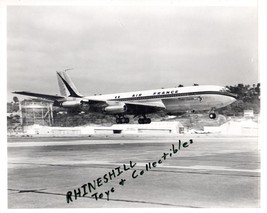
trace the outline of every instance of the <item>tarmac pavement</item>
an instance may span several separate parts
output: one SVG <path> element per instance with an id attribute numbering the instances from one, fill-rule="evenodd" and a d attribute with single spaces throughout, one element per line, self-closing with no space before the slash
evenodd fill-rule
<path id="1" fill-rule="evenodd" d="M 193 137 L 189 136 L 178 137 L 148 137 L 140 138 L 132 137 L 118 138 L 114 137 L 92 138 L 60 138 L 38 138 L 10 139 L 8 143 L 8 208 L 82 208 L 137 207 L 190 207 L 195 208 L 218 207 L 234 207 L 238 208 L 249 207 L 255 208 L 260 206 L 260 156 L 256 137 Z M 90 193 L 88 183 L 91 183 Z M 191 138 L 194 143 L 189 143 Z M 179 138 L 181 142 L 179 150 Z M 66 195 L 70 192 L 71 196 Z"/>

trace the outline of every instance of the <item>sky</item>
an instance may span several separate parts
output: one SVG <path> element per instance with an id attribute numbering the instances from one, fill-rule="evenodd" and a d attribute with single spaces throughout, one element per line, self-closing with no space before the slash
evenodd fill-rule
<path id="1" fill-rule="evenodd" d="M 155 5 L 139 5 L 131 6 L 106 4 L 108 5 L 72 6 L 7 6 L 7 86 L 8 100 L 12 100 L 12 91 L 28 91 L 51 94 L 59 94 L 56 71 L 73 68 L 69 73 L 78 90 L 85 95 L 113 93 L 172 87 L 180 85 L 189 86 L 195 83 L 202 85 L 235 85 L 239 83 L 252 84 L 259 82 L 258 70 L 257 27 L 257 7 L 225 6 L 197 6 L 193 7 L 177 6 L 167 4 L 159 6 Z"/>

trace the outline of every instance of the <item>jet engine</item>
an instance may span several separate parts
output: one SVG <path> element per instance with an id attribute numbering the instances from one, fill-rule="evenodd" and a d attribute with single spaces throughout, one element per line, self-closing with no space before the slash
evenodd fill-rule
<path id="1" fill-rule="evenodd" d="M 87 105 L 87 102 L 82 100 L 65 100 L 67 101 L 59 102 L 55 101 L 54 104 L 54 106 L 57 106 L 69 109 L 81 110 L 85 110 L 85 111 L 89 110 L 90 107 L 88 103 Z"/>
<path id="2" fill-rule="evenodd" d="M 127 111 L 127 108 L 125 104 L 121 105 L 111 105 L 104 108 L 104 112 L 111 114 L 118 114 L 123 113 Z"/>
<path id="3" fill-rule="evenodd" d="M 81 101 L 74 100 L 72 101 L 65 101 L 61 103 L 60 104 L 61 107 L 68 108 L 80 108 L 82 104 L 81 105 Z"/>

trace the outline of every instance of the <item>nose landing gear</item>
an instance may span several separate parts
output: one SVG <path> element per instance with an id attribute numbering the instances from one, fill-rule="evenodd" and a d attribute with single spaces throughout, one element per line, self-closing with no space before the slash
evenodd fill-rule
<path id="1" fill-rule="evenodd" d="M 214 113 L 210 113 L 209 116 L 210 119 L 215 119 L 216 118 L 216 114 Z"/>
<path id="2" fill-rule="evenodd" d="M 215 119 L 216 117 L 216 113 L 214 112 L 215 108 L 212 108 L 209 112 L 209 118 L 211 119 Z"/>

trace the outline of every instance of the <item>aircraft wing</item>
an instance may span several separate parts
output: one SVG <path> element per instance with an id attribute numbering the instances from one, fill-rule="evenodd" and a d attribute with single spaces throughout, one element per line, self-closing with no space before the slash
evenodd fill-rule
<path id="1" fill-rule="evenodd" d="M 21 95 L 31 96 L 34 97 L 41 98 L 54 101 L 60 99 L 64 98 L 63 96 L 53 95 L 44 94 L 36 93 L 29 92 L 23 91 L 17 91 L 13 92 L 13 93 Z"/>
<path id="2" fill-rule="evenodd" d="M 157 112 L 166 109 L 165 105 L 161 102 L 150 102 L 146 103 L 142 102 L 130 102 L 102 100 L 88 99 L 90 100 L 82 100 L 83 104 L 88 104 L 94 108 L 98 109 L 102 109 L 104 107 L 111 105 L 121 104 L 125 104 L 127 108 L 127 113 L 136 115 L 139 114 L 144 114 Z M 52 95 L 37 93 L 22 91 L 16 91 L 12 93 L 16 94 L 30 96 L 44 99 L 54 101 L 66 98 L 64 96 Z"/>

